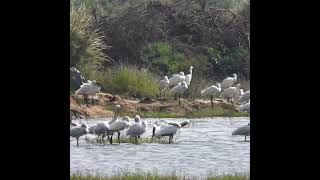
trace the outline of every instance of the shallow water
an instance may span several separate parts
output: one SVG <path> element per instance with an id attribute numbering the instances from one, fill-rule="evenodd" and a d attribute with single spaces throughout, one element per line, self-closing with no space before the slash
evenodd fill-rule
<path id="1" fill-rule="evenodd" d="M 250 167 L 250 142 L 244 142 L 244 136 L 231 136 L 232 132 L 239 127 L 245 125 L 250 121 L 248 117 L 233 117 L 230 124 L 230 118 L 212 118 L 192 119 L 191 125 L 183 128 L 175 135 L 173 144 L 159 144 L 155 143 L 149 144 L 129 144 L 125 143 L 121 144 L 107 144 L 104 146 L 89 144 L 84 140 L 85 136 L 80 137 L 79 144 L 77 148 L 75 138 L 70 138 L 70 171 L 105 175 L 111 175 L 122 170 L 135 172 L 138 169 L 145 171 L 157 169 L 158 173 L 176 171 L 177 174 L 204 177 L 209 174 L 234 173 L 249 173 Z M 147 131 L 143 136 L 151 137 L 152 131 L 152 126 L 156 119 L 149 118 L 142 120 L 147 122 Z M 97 120 L 89 120 L 87 124 L 90 126 L 97 123 Z M 182 121 L 187 119 L 167 119 L 169 120 Z M 106 121 L 111 119 L 102 119 Z"/>

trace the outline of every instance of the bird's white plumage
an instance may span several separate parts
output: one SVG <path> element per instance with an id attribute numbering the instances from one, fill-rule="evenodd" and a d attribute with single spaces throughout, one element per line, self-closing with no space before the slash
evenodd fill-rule
<path id="1" fill-rule="evenodd" d="M 187 91 L 188 87 L 185 81 L 182 81 L 181 83 L 173 87 L 170 91 L 170 93 L 174 94 L 179 93 L 183 93 L 186 89 Z"/>
<path id="2" fill-rule="evenodd" d="M 185 80 L 188 86 L 190 85 L 192 78 L 192 72 L 193 66 L 191 66 L 189 71 L 190 73 L 186 75 L 186 80 Z"/>
<path id="3" fill-rule="evenodd" d="M 127 131 L 126 130 L 126 135 L 131 136 L 140 136 L 146 132 L 146 130 L 147 126 L 145 122 L 141 122 L 140 119 L 141 118 L 137 115 L 136 114 L 135 121 L 132 125 L 129 126 L 129 127 Z"/>
<path id="4" fill-rule="evenodd" d="M 88 132 L 87 126 L 86 125 L 82 125 L 82 126 L 79 127 L 79 126 L 74 127 L 70 129 L 70 136 L 73 137 L 79 138 L 80 137 L 83 135 L 87 134 Z"/>
<path id="5" fill-rule="evenodd" d="M 238 85 L 235 87 L 230 87 L 224 90 L 220 95 L 220 97 L 227 98 L 234 98 L 235 93 L 240 89 L 240 84 L 236 84 Z"/>
<path id="6" fill-rule="evenodd" d="M 250 122 L 249 124 L 244 126 L 240 127 L 234 131 L 233 131 L 232 135 L 237 135 L 250 136 Z"/>
<path id="7" fill-rule="evenodd" d="M 89 134 L 94 134 L 94 129 L 95 129 L 97 125 L 93 125 L 89 127 L 88 129 L 89 133 L 88 131 Z"/>
<path id="8" fill-rule="evenodd" d="M 168 87 L 169 85 L 169 80 L 167 76 L 165 76 L 163 80 L 160 81 L 160 86 L 159 84 L 160 90 L 162 90 Z"/>
<path id="9" fill-rule="evenodd" d="M 234 97 L 235 101 L 239 101 L 243 94 L 244 94 L 243 89 L 239 89 L 239 91 L 237 91 Z"/>
<path id="10" fill-rule="evenodd" d="M 220 92 L 221 90 L 221 88 L 220 83 L 217 83 L 217 86 L 213 85 L 208 87 L 205 89 L 201 91 L 201 95 L 206 96 L 211 96 L 212 94 L 212 96 Z"/>
<path id="11" fill-rule="evenodd" d="M 121 120 L 117 120 L 113 122 L 114 123 L 109 124 L 109 130 L 114 131 L 121 131 L 125 129 L 127 127 L 128 123 L 128 122 Z"/>
<path id="12" fill-rule="evenodd" d="M 104 135 L 107 131 L 109 129 L 109 125 L 108 122 L 100 122 L 96 124 L 93 130 L 93 133 L 97 135 Z"/>
<path id="13" fill-rule="evenodd" d="M 169 135 L 174 136 L 172 135 L 176 134 L 177 130 L 179 129 L 178 127 L 173 125 L 161 126 L 154 125 L 155 129 L 156 127 L 155 132 L 155 136 L 171 136 Z"/>
<path id="14" fill-rule="evenodd" d="M 224 79 L 221 83 L 221 89 L 222 91 L 230 87 L 235 83 L 237 79 L 237 76 L 234 72 L 233 77 L 228 77 Z"/>
<path id="15" fill-rule="evenodd" d="M 89 91 L 90 93 L 91 87 L 91 82 L 86 82 L 88 83 L 83 83 L 80 87 L 76 92 L 75 94 L 78 95 L 88 95 Z"/>
<path id="16" fill-rule="evenodd" d="M 239 107 L 239 111 L 242 112 L 249 112 L 250 114 L 250 99 L 249 102 L 243 105 L 240 105 Z"/>
<path id="17" fill-rule="evenodd" d="M 250 90 L 249 90 L 245 92 L 244 93 L 240 99 L 240 103 L 243 104 L 249 101 L 250 99 Z"/>
<path id="18" fill-rule="evenodd" d="M 173 74 L 171 78 L 169 80 L 169 85 L 171 86 L 176 85 L 181 82 L 185 80 L 186 79 L 186 75 L 185 77 L 184 72 L 181 71 L 179 74 Z"/>

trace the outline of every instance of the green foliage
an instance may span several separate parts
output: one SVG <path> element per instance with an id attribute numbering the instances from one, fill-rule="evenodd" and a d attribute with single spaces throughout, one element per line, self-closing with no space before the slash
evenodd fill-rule
<path id="1" fill-rule="evenodd" d="M 102 36 L 99 28 L 95 28 L 92 16 L 88 14 L 86 5 L 82 3 L 79 7 L 71 5 L 70 14 L 70 66 L 76 66 L 78 69 L 83 70 L 87 69 L 87 71 L 93 72 L 99 70 L 107 59 L 107 57 L 104 53 L 106 46 L 103 40 L 103 36 Z"/>
<path id="2" fill-rule="evenodd" d="M 154 72 L 155 72 L 162 77 L 162 76 L 167 75 L 171 75 L 184 70 L 185 74 L 189 74 L 190 65 L 191 66 L 198 70 L 196 72 L 201 74 L 207 70 L 209 64 L 205 58 L 205 57 L 200 55 L 196 57 L 188 57 L 182 53 L 176 50 L 167 42 L 163 42 L 159 41 L 161 42 L 157 42 L 149 44 L 143 51 L 144 57 L 148 60 L 146 61 L 151 62 L 150 69 Z"/>
<path id="3" fill-rule="evenodd" d="M 136 66 L 125 65 L 121 65 L 112 69 L 108 69 L 103 73 L 96 78 L 106 89 L 108 92 L 112 92 L 114 94 L 119 94 L 127 96 L 137 97 L 156 96 L 159 91 L 159 80 L 151 73 L 145 69 L 140 69 Z"/>
<path id="4" fill-rule="evenodd" d="M 213 67 L 213 72 L 214 70 L 220 79 L 229 76 L 231 76 L 233 72 L 237 74 L 239 79 L 245 80 L 249 80 L 250 78 L 250 53 L 249 49 L 245 48 L 240 48 L 236 47 L 238 48 L 233 48 L 224 54 L 222 56 L 221 60 L 214 64 Z"/>

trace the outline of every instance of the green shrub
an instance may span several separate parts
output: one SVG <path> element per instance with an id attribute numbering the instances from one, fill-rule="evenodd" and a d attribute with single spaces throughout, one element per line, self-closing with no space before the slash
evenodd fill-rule
<path id="1" fill-rule="evenodd" d="M 97 77 L 98 82 L 102 82 L 102 84 L 107 91 L 115 94 L 119 94 L 127 96 L 137 97 L 139 98 L 149 96 L 156 96 L 159 92 L 159 80 L 151 73 L 147 70 L 143 69 L 140 70 L 139 68 L 135 66 L 124 65 L 120 65 L 112 69 L 108 69 L 102 74 Z"/>

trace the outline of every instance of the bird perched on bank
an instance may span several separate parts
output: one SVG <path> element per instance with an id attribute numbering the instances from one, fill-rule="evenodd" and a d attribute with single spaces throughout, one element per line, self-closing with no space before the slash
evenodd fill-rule
<path id="1" fill-rule="evenodd" d="M 239 106 L 239 107 L 238 111 L 242 112 L 246 112 L 250 113 L 250 99 L 249 102 L 245 104 Z"/>
<path id="2" fill-rule="evenodd" d="M 237 79 L 237 75 L 234 73 L 233 72 L 233 77 L 228 77 L 224 79 L 221 83 L 221 90 L 223 91 L 228 88 L 230 87 L 235 83 Z"/>
<path id="3" fill-rule="evenodd" d="M 185 80 L 188 86 L 190 85 L 192 78 L 192 74 L 193 66 L 190 66 L 189 72 L 190 73 L 186 75 L 186 80 Z"/>
<path id="4" fill-rule="evenodd" d="M 160 93 L 160 98 L 161 96 L 161 91 L 163 91 L 164 89 L 164 96 L 165 98 L 165 89 L 169 87 L 169 80 L 167 76 L 165 76 L 163 80 L 160 81 L 159 87 Z"/>
<path id="5" fill-rule="evenodd" d="M 240 100 L 240 104 L 242 104 L 247 103 L 250 99 L 250 90 L 249 90 L 245 92 L 244 93 L 240 99 L 239 102 Z"/>
<path id="6" fill-rule="evenodd" d="M 170 93 L 174 94 L 178 94 L 178 96 L 179 100 L 178 101 L 180 106 L 180 97 L 181 93 L 182 93 L 189 88 L 188 87 L 188 86 L 185 81 L 182 81 L 181 83 L 173 87 L 170 91 Z"/>
<path id="7" fill-rule="evenodd" d="M 75 94 L 78 95 L 82 95 L 86 104 L 88 105 L 88 96 L 95 96 L 97 92 L 100 92 L 100 88 L 94 84 L 97 82 L 94 80 L 92 81 L 88 80 L 88 82 L 82 84 L 78 90 L 77 90 Z"/>
<path id="8" fill-rule="evenodd" d="M 183 71 L 182 71 L 178 74 L 173 74 L 171 78 L 169 80 L 169 86 L 173 86 L 179 84 L 181 82 L 186 80 L 186 76 L 185 76 Z"/>
<path id="9" fill-rule="evenodd" d="M 232 102 L 232 100 L 237 91 L 239 91 L 239 90 L 241 86 L 240 84 L 237 84 L 236 87 L 230 87 L 224 90 L 220 95 L 221 96 L 219 97 L 226 98 L 229 103 L 230 98 Z"/>
<path id="10" fill-rule="evenodd" d="M 213 96 L 219 93 L 220 91 L 221 93 L 221 88 L 220 83 L 217 83 L 217 86 L 211 85 L 213 86 L 210 86 L 207 88 L 201 91 L 201 95 L 204 96 L 210 96 L 211 98 L 211 106 L 213 109 Z"/>
<path id="11" fill-rule="evenodd" d="M 243 94 L 244 94 L 243 89 L 239 89 L 239 91 L 237 91 L 234 97 L 235 102 L 241 101 L 240 100 L 241 98 Z"/>

